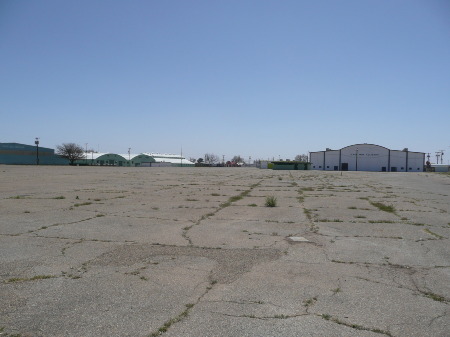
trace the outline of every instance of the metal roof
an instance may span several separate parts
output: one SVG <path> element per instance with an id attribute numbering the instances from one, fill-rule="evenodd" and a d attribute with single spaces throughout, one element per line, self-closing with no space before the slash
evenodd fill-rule
<path id="1" fill-rule="evenodd" d="M 173 154 L 151 153 L 127 154 L 118 154 L 106 152 L 107 153 L 85 152 L 83 159 L 85 158 L 89 160 L 95 160 L 100 157 L 106 155 L 116 155 L 124 158 L 124 160 L 132 160 L 139 156 L 148 156 L 154 158 L 156 162 L 162 162 L 178 164 L 182 163 L 183 164 L 193 164 L 193 163 L 180 155 Z"/>

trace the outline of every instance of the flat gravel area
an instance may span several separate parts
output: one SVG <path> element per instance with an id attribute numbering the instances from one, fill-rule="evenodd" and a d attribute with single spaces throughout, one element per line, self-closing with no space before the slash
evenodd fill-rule
<path id="1" fill-rule="evenodd" d="M 259 170 L 255 168 L 149 168 L 10 166 L 0 165 L 0 337 L 136 336 L 140 337 L 265 336 L 450 336 L 450 175 L 434 173 L 386 173 Z M 276 197 L 276 207 L 265 207 L 266 197 Z M 298 242 L 289 237 L 302 237 Z"/>

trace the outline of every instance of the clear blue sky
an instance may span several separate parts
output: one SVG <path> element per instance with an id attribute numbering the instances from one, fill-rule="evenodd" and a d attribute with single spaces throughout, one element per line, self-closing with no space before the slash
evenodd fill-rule
<path id="1" fill-rule="evenodd" d="M 407 147 L 412 151 L 431 152 L 448 150 L 443 160 L 450 158 L 450 1 L 446 0 L 317 0 L 165 0 L 119 1 L 1 0 L 0 8 L 0 141 L 33 144 L 35 137 L 40 137 L 42 146 L 52 148 L 64 142 L 75 142 L 102 152 L 126 153 L 131 146 L 133 153 L 150 152 L 179 153 L 182 145 L 184 155 L 196 158 L 210 152 L 228 158 L 238 154 L 246 158 L 292 158 L 297 154 L 360 143 L 372 143 L 395 149 Z"/>

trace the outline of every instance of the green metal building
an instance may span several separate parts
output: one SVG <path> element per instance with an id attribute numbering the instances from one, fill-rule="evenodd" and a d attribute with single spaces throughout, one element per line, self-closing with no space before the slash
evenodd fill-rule
<path id="1" fill-rule="evenodd" d="M 255 163 L 257 168 L 263 169 L 284 170 L 310 170 L 311 168 L 311 163 L 307 162 L 299 161 L 278 161 L 260 160 Z"/>
<path id="2" fill-rule="evenodd" d="M 307 162 L 295 161 L 271 161 L 272 166 L 268 168 L 272 168 L 274 170 L 309 170 L 311 165 Z"/>

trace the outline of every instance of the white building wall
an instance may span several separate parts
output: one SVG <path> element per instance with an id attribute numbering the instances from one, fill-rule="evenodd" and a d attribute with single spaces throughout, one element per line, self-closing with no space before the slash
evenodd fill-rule
<path id="1" fill-rule="evenodd" d="M 384 166 L 388 171 L 388 166 L 389 150 L 383 147 L 375 145 L 369 144 L 358 144 L 343 148 L 341 151 L 341 164 L 348 163 L 348 170 L 353 171 L 382 171 Z"/>
<path id="2" fill-rule="evenodd" d="M 331 171 L 335 170 L 339 170 L 339 150 L 333 150 L 331 151 L 325 151 L 325 162 L 324 166 L 325 170 Z"/>
<path id="3" fill-rule="evenodd" d="M 311 152 L 310 155 L 311 168 L 315 170 L 323 170 L 324 160 L 323 162 L 324 157 L 323 155 L 323 151 L 319 151 L 321 152 Z"/>
<path id="4" fill-rule="evenodd" d="M 337 170 L 362 171 L 372 171 L 377 172 L 388 171 L 404 172 L 408 171 L 417 172 L 422 172 L 424 163 L 424 153 L 390 150 L 384 147 L 372 144 L 356 144 L 338 150 L 334 150 L 315 152 L 310 153 L 311 168 L 315 170 L 335 170 L 337 165 Z"/>
<path id="5" fill-rule="evenodd" d="M 393 150 L 391 152 L 391 161 L 390 163 L 391 171 L 396 172 L 405 172 L 406 170 L 406 155 L 407 153 L 403 151 L 399 151 Z"/>
<path id="6" fill-rule="evenodd" d="M 424 168 L 425 160 L 425 155 L 424 153 L 414 152 L 409 152 L 408 157 L 408 171 L 413 172 L 423 172 Z"/>

